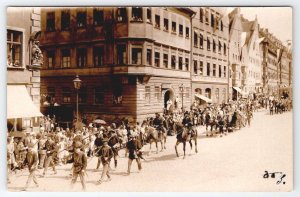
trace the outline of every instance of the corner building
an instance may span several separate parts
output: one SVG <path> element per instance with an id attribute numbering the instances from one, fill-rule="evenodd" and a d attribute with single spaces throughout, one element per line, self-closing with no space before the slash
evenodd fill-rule
<path id="1" fill-rule="evenodd" d="M 227 8 L 207 7 L 196 8 L 193 8 L 196 13 L 195 17 L 193 17 L 193 39 L 192 43 L 193 59 L 193 68 L 191 77 L 193 97 L 197 100 L 197 95 L 201 95 L 199 102 L 204 97 L 211 99 L 212 103 L 216 103 L 218 104 L 227 102 L 228 98 L 228 48 L 228 17 L 225 13 Z"/>
<path id="2" fill-rule="evenodd" d="M 50 101 L 50 107 L 42 106 L 44 112 L 55 105 L 60 108 L 59 121 L 71 121 L 76 113 L 76 91 L 73 85 L 73 80 L 77 74 L 82 81 L 82 86 L 79 91 L 79 118 L 90 121 L 98 117 L 111 122 L 125 117 L 132 121 L 140 121 L 149 116 L 153 116 L 155 112 L 163 112 L 168 100 L 173 100 L 173 107 L 178 96 L 177 105 L 182 107 L 182 97 L 185 110 L 191 106 L 191 84 L 190 80 L 191 48 L 191 17 L 195 14 L 193 10 L 186 8 L 136 7 L 126 7 L 116 8 L 108 7 L 102 8 L 43 8 L 41 14 L 41 45 L 45 60 L 44 66 L 41 71 L 41 93 L 44 99 Z"/>

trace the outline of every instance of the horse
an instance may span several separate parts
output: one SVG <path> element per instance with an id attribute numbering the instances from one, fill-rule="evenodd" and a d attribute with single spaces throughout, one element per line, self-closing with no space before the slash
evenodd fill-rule
<path id="1" fill-rule="evenodd" d="M 178 151 L 177 150 L 177 146 L 181 143 L 183 143 L 183 147 L 184 155 L 183 159 L 185 158 L 185 154 L 186 142 L 190 142 L 189 143 L 192 151 L 192 140 L 194 140 L 195 146 L 195 152 L 198 153 L 197 146 L 197 139 L 198 133 L 196 128 L 195 127 L 190 130 L 191 133 L 189 134 L 189 132 L 188 128 L 184 127 L 181 123 L 176 123 L 176 129 L 177 133 L 176 136 L 177 140 L 175 145 L 175 149 L 177 157 L 179 157 Z M 190 135 L 190 137 L 188 136 Z"/>
<path id="2" fill-rule="evenodd" d="M 160 131 L 157 129 L 151 126 L 146 126 L 145 129 L 145 135 L 146 135 L 145 139 L 150 145 L 150 149 L 151 151 L 151 146 L 152 142 L 155 142 L 157 151 L 158 154 L 158 147 L 157 143 L 160 142 L 161 144 L 161 151 L 162 153 L 163 149 L 166 149 L 166 145 L 165 147 L 166 141 L 166 132 Z"/>

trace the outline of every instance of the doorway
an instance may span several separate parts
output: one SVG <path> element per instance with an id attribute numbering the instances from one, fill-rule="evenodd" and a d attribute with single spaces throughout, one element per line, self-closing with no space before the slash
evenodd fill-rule
<path id="1" fill-rule="evenodd" d="M 165 92 L 164 97 L 164 108 L 167 109 L 167 103 L 170 99 L 172 102 L 172 107 L 170 108 L 173 108 L 174 104 L 174 94 L 172 90 L 170 89 L 169 89 Z"/>

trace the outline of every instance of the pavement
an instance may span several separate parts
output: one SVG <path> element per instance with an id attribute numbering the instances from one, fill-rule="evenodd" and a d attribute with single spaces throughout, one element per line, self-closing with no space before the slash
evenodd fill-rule
<path id="1" fill-rule="evenodd" d="M 249 191 L 264 191 L 268 192 L 273 191 L 292 191 L 293 185 L 293 112 L 288 112 L 271 116 L 264 110 L 254 113 L 254 118 L 251 123 L 251 127 L 247 126 L 222 137 L 218 136 L 210 137 L 205 137 L 205 127 L 200 127 L 200 134 L 198 138 L 198 154 L 187 145 L 187 156 L 183 159 L 182 143 L 178 147 L 180 157 L 176 157 L 174 146 L 176 142 L 176 136 L 168 136 L 167 140 L 166 149 L 157 154 L 154 145 L 152 145 L 152 150 L 149 150 L 149 145 L 146 145 L 144 154 L 146 161 L 142 161 L 142 165 L 143 169 L 139 172 L 136 162 L 133 162 L 131 175 L 127 175 L 127 165 L 128 159 L 124 157 L 124 150 L 119 151 L 118 167 L 114 169 L 112 161 L 111 181 L 105 181 L 101 184 L 96 184 L 100 177 L 102 168 L 97 171 L 95 170 L 97 161 L 96 157 L 88 159 L 87 176 L 87 191 L 100 192 L 206 192 Z M 79 179 L 72 190 L 70 186 L 70 179 L 68 175 L 70 171 L 71 164 L 56 167 L 58 172 L 55 176 L 53 172 L 49 167 L 48 174 L 43 178 L 38 177 L 39 186 L 37 189 L 33 183 L 27 192 L 68 192 L 83 191 Z M 28 172 L 24 171 L 12 176 L 11 182 L 8 186 L 8 191 L 21 191 L 27 180 Z M 42 169 L 37 174 L 42 174 Z"/>

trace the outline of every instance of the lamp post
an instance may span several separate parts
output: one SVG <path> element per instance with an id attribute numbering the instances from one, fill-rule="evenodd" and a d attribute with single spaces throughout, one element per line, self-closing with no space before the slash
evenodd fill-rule
<path id="1" fill-rule="evenodd" d="M 183 94 L 184 88 L 182 83 L 179 88 L 182 96 L 182 101 L 181 99 L 182 103 L 182 113 L 183 111 Z"/>
<path id="2" fill-rule="evenodd" d="M 77 95 L 76 110 L 76 130 L 78 127 L 78 121 L 79 117 L 78 110 L 78 105 L 79 101 L 78 100 L 79 94 L 79 90 L 81 86 L 81 82 L 83 81 L 80 80 L 78 75 L 75 76 L 77 77 L 73 80 L 74 86 L 74 87 L 77 91 Z"/>

